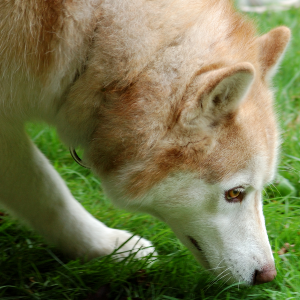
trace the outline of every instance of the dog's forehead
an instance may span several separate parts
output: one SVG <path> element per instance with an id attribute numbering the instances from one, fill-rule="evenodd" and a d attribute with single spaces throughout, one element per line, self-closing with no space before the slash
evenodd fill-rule
<path id="1" fill-rule="evenodd" d="M 227 181 L 231 178 L 238 178 L 238 174 L 246 173 L 248 177 L 253 177 L 248 184 L 252 183 L 259 188 L 273 179 L 277 160 L 277 149 L 278 143 L 277 130 L 274 116 L 271 105 L 270 114 L 268 109 L 246 104 L 233 119 L 229 120 L 229 124 L 223 124 L 216 139 L 215 144 L 209 152 L 205 153 L 202 148 L 202 141 L 200 144 L 191 142 L 184 146 L 175 143 L 162 148 L 156 153 L 151 158 L 146 164 L 141 161 L 137 172 L 129 166 L 126 170 L 126 176 L 131 175 L 127 189 L 129 194 L 136 195 L 144 194 L 150 188 L 170 175 L 181 171 L 195 174 L 199 179 L 203 179 L 207 184 L 213 184 Z"/>
<path id="2" fill-rule="evenodd" d="M 224 177 L 220 183 L 219 183 L 224 190 L 229 190 L 233 188 L 242 186 L 243 187 L 251 187 L 257 190 L 261 190 L 265 184 L 271 180 L 274 175 L 274 169 L 270 170 L 268 168 L 267 161 L 265 157 L 259 153 L 253 156 L 247 162 L 244 168 L 239 170 L 234 174 L 229 175 Z"/>
<path id="3" fill-rule="evenodd" d="M 248 174 L 261 174 L 263 182 L 269 182 L 274 176 L 278 152 L 278 133 L 272 109 L 270 111 L 245 105 L 233 122 L 224 127 L 212 152 L 201 162 L 200 169 L 203 176 L 208 182 L 215 182 L 229 179 L 236 174 L 244 170 Z"/>

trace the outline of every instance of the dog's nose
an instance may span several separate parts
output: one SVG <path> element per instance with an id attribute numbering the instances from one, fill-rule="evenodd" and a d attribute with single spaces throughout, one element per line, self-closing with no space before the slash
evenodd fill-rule
<path id="1" fill-rule="evenodd" d="M 266 266 L 261 270 L 256 270 L 254 274 L 253 283 L 255 285 L 261 284 L 265 283 L 270 282 L 276 277 L 277 273 L 275 268 L 274 267 Z"/>

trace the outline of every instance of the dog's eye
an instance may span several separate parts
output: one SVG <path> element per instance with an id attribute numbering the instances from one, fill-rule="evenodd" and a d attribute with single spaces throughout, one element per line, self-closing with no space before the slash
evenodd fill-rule
<path id="1" fill-rule="evenodd" d="M 240 195 L 241 191 L 237 189 L 233 189 L 228 191 L 227 199 L 229 199 L 236 198 Z"/>
<path id="2" fill-rule="evenodd" d="M 236 188 L 229 190 L 225 192 L 225 199 L 229 202 L 241 202 L 243 200 L 244 196 L 244 189 L 239 187 L 237 188 Z"/>

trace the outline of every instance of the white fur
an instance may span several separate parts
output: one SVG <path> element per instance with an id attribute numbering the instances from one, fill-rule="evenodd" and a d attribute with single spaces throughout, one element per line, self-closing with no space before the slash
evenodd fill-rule
<path id="1" fill-rule="evenodd" d="M 74 198 L 59 175 L 42 154 L 27 137 L 23 129 L 6 125 L 1 122 L 0 145 L 0 164 L 2 170 L 0 196 L 2 206 L 3 205 L 41 234 L 49 241 L 74 257 L 84 257 L 88 259 L 109 254 L 128 240 L 118 251 L 116 256 L 120 258 L 129 255 L 130 251 L 137 252 L 136 257 L 142 257 L 154 251 L 150 242 L 137 236 L 133 236 L 128 232 L 109 228 L 89 214 Z"/>
<path id="2" fill-rule="evenodd" d="M 70 6 L 66 14 L 70 16 L 68 25 L 63 32 L 55 53 L 57 62 L 52 69 L 48 71 L 46 83 L 34 76 L 19 61 L 20 57 L 15 57 L 14 63 L 9 61 L 9 55 L 1 47 L 9 41 L 2 40 L 0 46 L 0 145 L 0 164 L 1 168 L 0 181 L 0 204 L 6 208 L 45 237 L 48 241 L 56 245 L 73 257 L 84 257 L 88 259 L 109 254 L 123 245 L 115 256 L 121 258 L 132 252 L 137 252 L 136 257 L 140 258 L 154 252 L 152 244 L 148 241 L 125 231 L 109 228 L 89 214 L 74 198 L 61 178 L 41 152 L 34 146 L 25 133 L 25 123 L 30 120 L 42 120 L 62 128 L 66 125 L 57 115 L 63 96 L 72 81 L 86 54 L 87 47 L 85 41 L 89 33 L 86 28 L 93 19 L 96 1 L 78 1 L 75 7 Z M 19 26 L 15 24 L 8 28 L 4 26 L 1 30 L 10 30 L 14 39 L 17 30 Z M 0 2 L 0 16 L 5 15 L 5 6 Z"/>
<path id="3" fill-rule="evenodd" d="M 199 262 L 221 279 L 229 283 L 238 282 L 246 284 L 252 284 L 255 271 L 261 270 L 267 265 L 272 265 L 274 261 L 266 231 L 262 207 L 261 192 L 263 185 L 272 180 L 274 172 L 270 173 L 265 164 L 263 154 L 251 160 L 247 168 L 222 182 L 209 184 L 198 178 L 197 174 L 187 173 L 177 173 L 170 176 L 158 185 L 151 189 L 147 195 L 138 201 L 124 197 L 123 191 L 113 181 L 104 179 L 103 184 L 109 196 L 116 205 L 134 211 L 140 211 L 149 213 L 167 223 L 184 245 L 188 247 Z M 246 188 L 246 196 L 242 203 L 228 203 L 225 199 L 225 191 L 241 186 Z M 195 238 L 202 250 L 201 252 L 189 241 L 188 236 Z"/>

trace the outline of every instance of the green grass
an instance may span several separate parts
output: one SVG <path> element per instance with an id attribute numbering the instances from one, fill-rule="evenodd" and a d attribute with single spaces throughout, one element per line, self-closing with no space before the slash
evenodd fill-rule
<path id="1" fill-rule="evenodd" d="M 297 197 L 283 197 L 272 185 L 266 189 L 264 210 L 267 228 L 275 258 L 278 274 L 274 281 L 264 285 L 247 288 L 235 285 L 227 286 L 220 282 L 211 285 L 212 278 L 197 264 L 192 256 L 180 243 L 166 225 L 147 215 L 133 214 L 114 208 L 101 190 L 100 183 L 89 171 L 78 166 L 72 159 L 67 150 L 59 141 L 53 129 L 39 125 L 30 125 L 27 130 L 41 150 L 50 160 L 65 180 L 74 195 L 94 216 L 112 227 L 129 230 L 153 241 L 160 255 L 158 260 L 150 268 L 145 261 L 136 261 L 130 256 L 126 261 L 115 263 L 112 257 L 99 258 L 87 263 L 70 260 L 54 248 L 45 244 L 42 238 L 8 216 L 0 216 L 0 299 L 76 299 L 83 300 L 98 290 L 110 289 L 109 299 L 131 300 L 148 299 L 174 300 L 179 299 L 233 299 L 300 299 L 300 197 L 300 185 L 299 181 L 300 167 L 300 38 L 299 10 L 291 10 L 286 12 L 251 15 L 257 22 L 261 33 L 266 32 L 276 26 L 284 24 L 292 29 L 294 38 L 274 82 L 277 89 L 276 105 L 281 126 L 283 142 L 279 172 L 297 188 Z M 293 245 L 286 254 L 281 255 L 277 254 L 286 242 Z"/>

